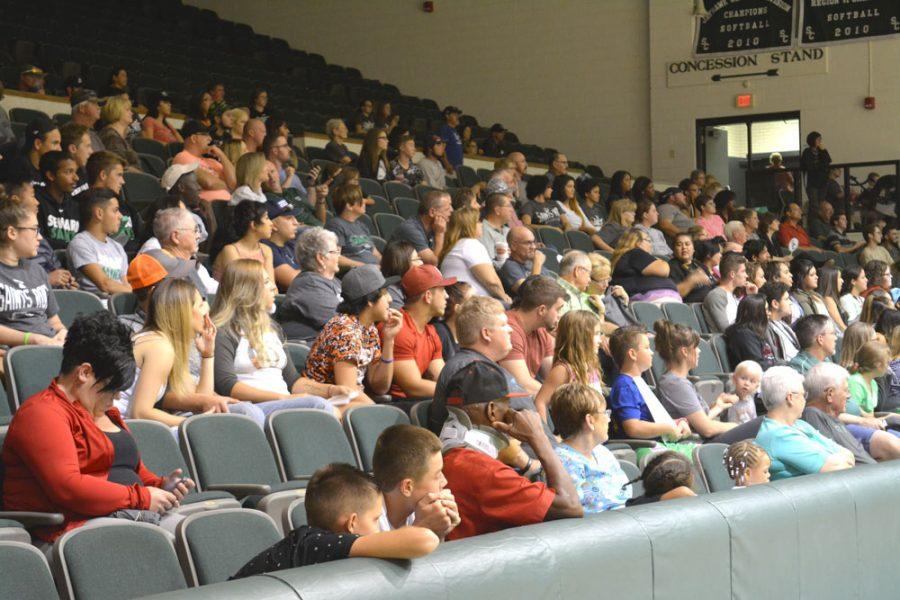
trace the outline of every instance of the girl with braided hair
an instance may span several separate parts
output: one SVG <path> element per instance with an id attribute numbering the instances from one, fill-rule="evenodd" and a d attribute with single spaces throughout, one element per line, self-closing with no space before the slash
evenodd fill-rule
<path id="1" fill-rule="evenodd" d="M 654 456 L 645 466 L 641 476 L 628 483 L 632 484 L 642 480 L 644 487 L 644 495 L 627 501 L 625 506 L 631 506 L 652 503 L 662 500 L 696 496 L 692 489 L 693 483 L 693 472 L 691 462 L 684 455 L 674 451 L 665 451 Z"/>
<path id="2" fill-rule="evenodd" d="M 750 440 L 745 440 L 731 444 L 726 450 L 723 457 L 723 462 L 730 478 L 735 481 L 735 488 L 741 488 L 770 482 L 769 468 L 771 464 L 771 460 L 764 449 Z"/>

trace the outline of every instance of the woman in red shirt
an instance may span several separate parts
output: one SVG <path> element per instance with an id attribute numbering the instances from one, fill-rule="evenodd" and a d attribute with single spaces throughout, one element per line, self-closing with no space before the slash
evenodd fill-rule
<path id="1" fill-rule="evenodd" d="M 130 385 L 135 375 L 135 363 L 132 354 L 130 329 L 104 311 L 76 319 L 69 331 L 59 375 L 48 388 L 27 400 L 17 412 L 10 425 L 2 451 L 4 469 L 3 500 L 5 510 L 61 513 L 65 519 L 61 525 L 36 529 L 32 533 L 43 542 L 51 543 L 68 531 L 84 525 L 92 518 L 109 517 L 158 522 L 165 526 L 165 513 L 176 506 L 194 485 L 191 480 L 182 478 L 180 468 L 167 476 L 156 475 L 143 465 L 133 439 L 113 402 L 115 396 Z"/>
<path id="2" fill-rule="evenodd" d="M 168 123 L 167 117 L 171 115 L 172 109 L 171 101 L 165 90 L 151 94 L 148 102 L 149 106 L 147 114 L 141 122 L 142 137 L 155 140 L 164 144 L 183 141 L 182 137 L 175 127 Z"/>

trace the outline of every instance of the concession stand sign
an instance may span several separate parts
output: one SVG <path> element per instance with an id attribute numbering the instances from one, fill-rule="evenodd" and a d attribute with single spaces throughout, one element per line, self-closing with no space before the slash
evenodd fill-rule
<path id="1" fill-rule="evenodd" d="M 856 41 L 866 38 L 875 38 L 900 34 L 900 0 L 801 0 L 799 41 L 801 45 L 808 46 Z"/>
<path id="2" fill-rule="evenodd" d="M 745 53 L 754 53 L 792 48 L 794 35 L 795 5 L 798 0 L 703 0 L 708 16 L 697 20 L 694 43 L 694 57 L 703 57 L 717 55 Z M 884 0 L 896 3 L 900 0 Z"/>

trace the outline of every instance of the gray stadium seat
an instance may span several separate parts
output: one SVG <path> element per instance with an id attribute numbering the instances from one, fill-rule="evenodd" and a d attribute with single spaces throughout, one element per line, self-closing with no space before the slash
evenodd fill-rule
<path id="1" fill-rule="evenodd" d="M 282 480 L 306 483 L 318 469 L 334 462 L 343 463 L 358 464 L 352 448 L 343 432 L 340 423 L 337 419 L 321 410 L 307 409 L 287 409 L 271 413 L 267 418 L 266 430 L 269 441 L 275 453 Z"/>
<path id="2" fill-rule="evenodd" d="M 177 469 L 181 469 L 185 477 L 194 477 L 183 457 L 169 427 L 157 421 L 138 419 L 130 419 L 127 424 L 136 442 L 142 461 L 147 468 L 159 475 L 166 475 Z M 230 493 L 220 491 L 209 491 L 199 492 L 195 489 L 182 499 L 178 512 L 187 514 L 198 511 L 241 506 Z"/>
<path id="3" fill-rule="evenodd" d="M 375 202 L 372 204 L 366 206 L 366 214 L 372 217 L 381 213 L 394 214 L 394 207 L 390 202 L 380 195 L 373 195 L 369 197 Z"/>
<path id="4" fill-rule="evenodd" d="M 285 343 L 285 349 L 289 355 L 298 373 L 302 373 L 305 369 L 306 362 L 311 348 L 305 344 L 294 342 Z"/>
<path id="5" fill-rule="evenodd" d="M 77 316 L 83 314 L 88 315 L 98 311 L 106 310 L 105 306 L 98 297 L 88 292 L 79 290 L 52 290 L 55 296 L 59 306 L 59 317 L 63 324 L 68 328 Z"/>
<path id="6" fill-rule="evenodd" d="M 409 418 L 403 411 L 398 408 L 386 405 L 376 405 L 372 406 L 361 406 L 352 408 L 344 414 L 343 427 L 357 457 L 357 462 L 365 472 L 372 472 L 372 458 L 376 442 L 382 431 L 395 424 L 410 424 Z"/>
<path id="7" fill-rule="evenodd" d="M 463 187 L 471 187 L 479 183 L 480 179 L 474 169 L 465 165 L 461 165 L 456 168 L 459 184 Z"/>
<path id="8" fill-rule="evenodd" d="M 728 356 L 726 343 L 723 335 L 719 334 L 712 334 L 709 340 L 716 354 L 720 364 L 724 372 L 730 373 L 733 369 L 730 363 Z"/>
<path id="9" fill-rule="evenodd" d="M 56 598 L 57 594 L 51 572 L 44 554 L 30 544 L 26 533 L 26 539 L 22 541 L 5 540 L 0 542 L 0 598 L 15 600 L 46 600 L 50 598 Z"/>
<path id="10" fill-rule="evenodd" d="M 414 190 L 409 186 L 401 182 L 393 181 L 387 181 L 384 185 L 384 189 L 387 196 L 388 200 L 392 201 L 399 197 L 412 198 L 416 197 Z"/>
<path id="11" fill-rule="evenodd" d="M 375 180 L 364 178 L 359 178 L 359 184 L 364 196 L 372 196 L 376 195 L 382 197 L 386 194 L 385 193 L 381 184 Z"/>
<path id="12" fill-rule="evenodd" d="M 119 519 L 104 524 L 74 529 L 63 535 L 53 548 L 54 564 L 63 597 L 72 600 L 116 600 L 186 589 L 187 585 L 172 544 L 171 535 L 156 525 Z"/>
<path id="13" fill-rule="evenodd" d="M 389 242 L 393 233 L 405 220 L 400 216 L 388 213 L 381 213 L 374 216 L 374 220 L 378 233 L 381 237 Z"/>
<path id="14" fill-rule="evenodd" d="M 702 329 L 696 314 L 691 305 L 677 302 L 670 302 L 662 304 L 662 310 L 668 320 L 677 323 L 687 326 L 700 333 Z"/>
<path id="15" fill-rule="evenodd" d="M 305 498 L 299 498 L 290 504 L 287 511 L 285 511 L 285 519 L 283 523 L 283 531 L 289 532 L 303 525 L 308 524 L 305 506 Z"/>
<path id="16" fill-rule="evenodd" d="M 274 456 L 265 435 L 256 422 L 247 416 L 232 414 L 211 414 L 190 416 L 178 427 L 182 451 L 195 478 L 200 491 L 227 491 L 242 501 L 243 505 L 257 508 L 280 520 L 282 512 L 291 501 L 304 494 L 302 482 L 282 482 Z"/>
<path id="17" fill-rule="evenodd" d="M 559 255 L 563 255 L 569 248 L 569 243 L 566 237 L 562 231 L 554 227 L 544 226 L 539 226 L 534 228 L 534 232 L 545 246 L 556 249 Z"/>
<path id="18" fill-rule="evenodd" d="M 134 172 L 125 172 L 124 176 L 125 182 L 124 188 L 126 197 L 129 203 L 139 211 L 143 209 L 166 194 L 161 185 L 158 178 L 150 174 Z"/>
<path id="19" fill-rule="evenodd" d="M 641 473 L 639 468 L 633 463 L 629 461 L 619 459 L 619 464 L 629 481 L 633 480 L 640 476 Z M 631 484 L 632 488 L 632 498 L 636 498 L 644 494 L 643 482 L 637 481 Z"/>
<path id="20" fill-rule="evenodd" d="M 236 508 L 231 508 L 193 514 L 184 519 L 176 528 L 176 547 L 190 584 L 196 586 L 226 581 L 255 556 L 282 538 L 277 526 L 270 516 L 258 511 Z"/>
<path id="21" fill-rule="evenodd" d="M 19 346 L 10 349 L 4 358 L 6 377 L 7 393 L 13 412 L 19 408 L 25 400 L 48 387 L 53 379 L 59 374 L 62 358 L 62 348 L 49 346 Z"/>
<path id="22" fill-rule="evenodd" d="M 691 370 L 691 375 L 703 378 L 718 378 L 724 381 L 728 379 L 729 375 L 725 373 L 712 347 L 708 341 L 704 339 L 699 339 L 699 351 L 700 355 L 697 367 Z"/>
<path id="23" fill-rule="evenodd" d="M 633 313 L 635 317 L 651 334 L 654 330 L 653 326 L 656 321 L 661 320 L 667 320 L 661 308 L 657 305 L 649 302 L 635 301 L 630 304 Z"/>
<path id="24" fill-rule="evenodd" d="M 138 153 L 149 154 L 157 157 L 165 164 L 170 157 L 166 145 L 155 140 L 137 136 L 132 139 L 132 146 L 134 151 Z"/>
<path id="25" fill-rule="evenodd" d="M 135 294 L 131 292 L 114 293 L 109 300 L 109 309 L 111 313 L 117 316 L 133 314 L 137 311 L 138 305 L 137 298 Z"/>
<path id="26" fill-rule="evenodd" d="M 570 230 L 565 233 L 569 245 L 572 249 L 576 249 L 585 252 L 592 252 L 595 250 L 593 242 L 588 234 L 584 232 L 575 230 Z"/>
<path id="27" fill-rule="evenodd" d="M 418 426 L 427 428 L 428 424 L 428 410 L 433 400 L 422 400 L 411 407 L 410 412 L 410 418 L 412 423 Z"/>
<path id="28" fill-rule="evenodd" d="M 693 462 L 701 476 L 701 482 L 708 492 L 712 493 L 732 489 L 735 483 L 728 474 L 723 461 L 724 452 L 729 448 L 726 444 L 714 443 L 706 443 L 694 447 L 693 454 Z"/>
<path id="29" fill-rule="evenodd" d="M 413 198 L 399 197 L 394 199 L 394 204 L 398 215 L 405 219 L 413 217 L 417 215 L 419 210 L 420 202 Z"/>

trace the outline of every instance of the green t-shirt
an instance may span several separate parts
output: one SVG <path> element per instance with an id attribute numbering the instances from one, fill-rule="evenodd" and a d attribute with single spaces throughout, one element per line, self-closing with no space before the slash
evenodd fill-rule
<path id="1" fill-rule="evenodd" d="M 877 404 L 878 398 L 878 389 L 877 382 L 873 379 L 868 385 L 861 374 L 857 373 L 850 376 L 848 380 L 848 386 L 852 400 L 856 402 L 862 410 L 868 413 L 873 413 Z"/>

